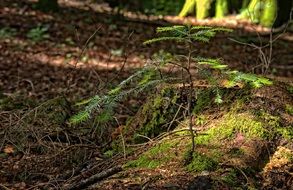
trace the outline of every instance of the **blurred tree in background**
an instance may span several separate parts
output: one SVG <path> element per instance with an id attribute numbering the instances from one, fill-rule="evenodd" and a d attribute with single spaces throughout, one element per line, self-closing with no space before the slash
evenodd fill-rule
<path id="1" fill-rule="evenodd" d="M 131 11 L 138 11 L 148 15 L 178 15 L 184 3 L 184 0 L 142 0 L 138 1 L 128 0 L 107 0 L 105 1 L 109 3 L 110 7 L 113 7 L 124 8 Z"/>
<path id="2" fill-rule="evenodd" d="M 255 23 L 258 23 L 264 26 L 270 27 L 274 25 L 276 27 L 281 25 L 288 21 L 290 16 L 290 12 L 292 8 L 292 0 L 185 0 L 185 3 L 179 15 L 179 16 L 184 17 L 190 15 L 196 15 L 196 18 L 203 19 L 209 17 L 223 18 L 225 16 L 229 13 L 240 13 L 242 19 L 243 18 L 248 19 Z"/>
<path id="3" fill-rule="evenodd" d="M 181 17 L 185 17 L 189 15 L 195 15 L 197 19 L 204 19 L 208 17 L 222 18 L 229 14 L 239 14 L 241 18 L 247 19 L 267 27 L 277 27 L 287 22 L 290 18 L 290 12 L 292 9 L 293 0 L 142 0 L 138 1 L 128 0 L 105 0 L 111 7 L 120 9 L 118 10 L 125 9 L 131 11 L 141 12 L 148 15 L 178 15 Z M 46 12 L 49 11 L 58 11 L 58 0 L 37 0 L 36 8 Z"/>
<path id="4" fill-rule="evenodd" d="M 246 9 L 241 14 L 243 18 L 246 18 L 252 20 L 252 22 L 257 23 L 259 23 L 264 26 L 271 27 L 273 24 L 276 18 L 278 6 L 277 4 L 277 0 L 251 0 L 251 1 Z M 283 1 L 285 0 L 281 0 Z"/>

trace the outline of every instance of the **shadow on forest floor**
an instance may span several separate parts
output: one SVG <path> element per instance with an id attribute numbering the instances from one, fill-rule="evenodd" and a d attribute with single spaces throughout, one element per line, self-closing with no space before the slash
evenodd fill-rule
<path id="1" fill-rule="evenodd" d="M 62 7 L 59 13 L 46 14 L 31 8 L 32 4 L 25 1 L 4 1 L 1 10 L 1 19 L 0 24 L 1 28 L 7 27 L 16 31 L 10 38 L 1 39 L 1 88 L 6 93 L 11 93 L 23 89 L 38 96 L 42 92 L 52 97 L 68 86 L 68 81 L 72 79 L 70 86 L 73 86 L 75 90 L 82 91 L 80 97 L 93 94 L 98 90 L 97 86 L 103 81 L 107 82 L 114 76 L 118 81 L 130 74 L 125 70 L 140 67 L 144 64 L 144 60 L 148 58 L 154 53 L 161 49 L 173 52 L 183 52 L 185 47 L 170 43 L 147 47 L 142 45 L 142 42 L 153 37 L 155 29 L 158 25 L 151 22 L 131 22 L 131 20 L 111 15 L 108 13 L 96 13 L 83 3 L 72 0 L 84 6 L 79 8 L 68 5 L 71 1 L 61 3 Z M 198 55 L 208 57 L 221 57 L 232 67 L 250 71 L 259 64 L 258 51 L 251 47 L 238 44 L 227 39 L 227 37 L 236 37 L 242 30 L 237 30 L 229 35 L 220 35 L 208 44 L 198 44 Z M 292 56 L 289 51 L 292 47 L 292 43 L 281 40 L 276 42 L 273 51 L 272 71 L 279 75 L 291 76 L 292 70 L 288 69 L 292 63 Z M 47 27 L 50 37 L 35 43 L 27 37 L 27 32 L 39 26 Z M 247 33 L 247 35 L 240 39 L 246 43 L 258 43 L 257 35 Z M 78 93 L 73 90 L 67 94 L 73 94 Z M 262 41 L 267 41 L 269 37 L 264 37 Z M 86 40 L 90 41 L 85 49 Z M 72 78 L 67 75 L 71 72 Z M 77 62 L 77 69 L 74 69 Z M 120 76 L 115 76 L 118 72 Z M 120 71 L 122 67 L 124 72 Z"/>

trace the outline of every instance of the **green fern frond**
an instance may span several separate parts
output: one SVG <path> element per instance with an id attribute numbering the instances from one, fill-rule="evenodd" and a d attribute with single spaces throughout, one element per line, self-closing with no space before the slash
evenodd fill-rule
<path id="1" fill-rule="evenodd" d="M 197 33 L 193 33 L 192 32 L 191 37 L 202 36 L 208 37 L 211 38 L 215 36 L 216 34 L 216 32 L 209 30 L 201 30 L 199 31 L 195 32 Z"/>
<path id="2" fill-rule="evenodd" d="M 171 41 L 176 40 L 174 41 L 181 42 L 185 41 L 187 40 L 181 37 L 158 37 L 160 38 L 156 38 L 145 41 L 143 44 L 148 45 L 146 44 L 151 44 L 156 42 L 165 41 Z"/>
<path id="3" fill-rule="evenodd" d="M 191 38 L 194 40 L 199 41 L 207 43 L 210 41 L 210 38 L 203 36 L 196 36 Z"/>
<path id="4" fill-rule="evenodd" d="M 80 106 L 88 104 L 92 99 L 93 98 L 88 98 L 90 99 L 86 99 L 79 102 L 74 105 L 79 106 Z"/>
<path id="5" fill-rule="evenodd" d="M 220 27 L 215 27 L 217 28 L 213 28 L 209 31 L 220 32 L 233 32 L 233 30 L 231 29 Z"/>
<path id="6" fill-rule="evenodd" d="M 222 97 L 219 92 L 218 90 L 216 93 L 216 94 L 214 102 L 218 104 L 224 103 L 223 102 L 223 101 Z"/>
<path id="7" fill-rule="evenodd" d="M 82 111 L 70 118 L 69 122 L 72 124 L 78 124 L 83 122 L 89 119 L 90 118 L 90 114 L 86 111 Z"/>
<path id="8" fill-rule="evenodd" d="M 119 86 L 113 89 L 108 92 L 108 95 L 114 95 L 119 94 L 121 90 L 121 86 Z"/>
<path id="9" fill-rule="evenodd" d="M 179 25 L 177 26 L 163 27 L 158 27 L 156 30 L 157 33 L 161 33 L 175 31 L 186 32 L 186 26 Z"/>
<path id="10" fill-rule="evenodd" d="M 253 87 L 255 88 L 259 88 L 266 85 L 270 85 L 274 83 L 268 79 L 263 77 L 260 77 L 254 74 L 244 73 L 237 71 L 227 71 L 226 73 L 230 78 L 231 83 L 244 82 L 249 84 Z"/>
<path id="11" fill-rule="evenodd" d="M 112 110 L 107 110 L 107 109 L 103 111 L 98 115 L 96 116 L 95 120 L 101 123 L 105 123 L 109 121 L 113 118 L 112 115 L 113 115 Z"/>
<path id="12" fill-rule="evenodd" d="M 262 77 L 258 77 L 258 81 L 265 85 L 271 85 L 274 83 L 272 81 L 266 78 Z"/>
<path id="13" fill-rule="evenodd" d="M 130 76 L 126 79 L 121 82 L 117 87 L 109 91 L 111 92 L 107 93 L 110 95 L 112 94 L 113 95 L 119 93 L 119 91 L 120 91 L 126 86 L 130 84 L 135 81 L 136 78 L 143 77 L 145 74 L 146 73 L 154 71 L 156 69 L 152 66 L 150 65 L 146 65 L 148 66 L 145 66 L 140 70 L 136 72 Z"/>
<path id="14" fill-rule="evenodd" d="M 211 38 L 215 36 L 216 34 L 216 32 L 208 30 L 209 31 L 206 31 L 203 35 L 209 38 Z"/>
<path id="15" fill-rule="evenodd" d="M 195 62 L 196 60 L 198 64 L 201 65 L 208 65 L 213 69 L 218 69 L 220 70 L 225 69 L 229 66 L 222 64 L 221 60 L 217 59 L 201 58 L 194 58 Z"/>
<path id="16" fill-rule="evenodd" d="M 150 81 L 152 79 L 154 79 L 152 78 L 156 75 L 156 71 L 152 70 L 150 70 L 150 71 L 146 73 L 143 77 L 141 81 L 139 81 L 138 85 L 143 85 Z"/>
<path id="17" fill-rule="evenodd" d="M 212 27 L 208 26 L 192 26 L 190 30 L 192 31 L 195 30 L 199 30 L 212 29 Z"/>
<path id="18" fill-rule="evenodd" d="M 160 79 L 148 81 L 148 82 L 144 84 L 137 87 L 137 93 L 141 93 L 149 89 L 151 89 L 155 88 L 155 87 L 166 83 L 167 82 L 178 80 L 178 78 L 174 79 L 176 78 L 168 78 L 164 79 Z"/>

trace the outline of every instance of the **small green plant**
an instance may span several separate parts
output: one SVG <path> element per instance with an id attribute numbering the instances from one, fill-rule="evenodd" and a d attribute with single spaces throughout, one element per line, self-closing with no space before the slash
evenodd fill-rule
<path id="1" fill-rule="evenodd" d="M 48 33 L 47 34 L 48 30 L 48 27 L 44 26 L 39 26 L 37 27 L 32 29 L 28 32 L 26 36 L 33 41 L 36 42 L 43 41 L 41 40 L 48 39 L 50 37 Z"/>
<path id="2" fill-rule="evenodd" d="M 195 152 L 194 152 L 192 156 L 193 159 L 192 160 L 186 167 L 188 171 L 200 172 L 205 171 L 210 171 L 215 170 L 218 164 L 217 161 L 216 161 L 208 156 L 201 153 Z"/>
<path id="3" fill-rule="evenodd" d="M 8 27 L 3 27 L 5 28 L 1 28 L 0 31 L 0 39 L 3 38 L 9 38 L 15 35 L 16 34 L 16 30 L 12 28 Z"/>
<path id="4" fill-rule="evenodd" d="M 221 178 L 222 181 L 231 187 L 233 187 L 237 186 L 238 180 L 238 171 L 235 169 L 229 169 L 227 173 L 224 174 Z"/>
<path id="5" fill-rule="evenodd" d="M 137 159 L 132 161 L 130 161 L 124 166 L 129 167 L 149 168 L 156 168 L 161 165 L 168 162 L 169 161 L 174 157 L 177 157 L 174 155 L 170 154 L 170 151 L 172 147 L 176 146 L 176 142 L 162 142 L 162 143 L 157 145 L 153 147 L 143 154 Z"/>
<path id="6" fill-rule="evenodd" d="M 153 90 L 160 86 L 176 84 L 183 84 L 183 90 L 187 91 L 187 110 L 187 115 L 189 119 L 189 128 L 192 141 L 192 153 L 195 148 L 195 136 L 193 128 L 193 116 L 195 112 L 192 102 L 197 96 L 195 81 L 199 78 L 204 78 L 209 84 L 207 88 L 214 93 L 214 102 L 218 104 L 222 103 L 221 88 L 231 88 L 239 85 L 239 83 L 246 83 L 253 87 L 257 88 L 262 86 L 271 84 L 270 80 L 256 75 L 244 73 L 237 71 L 228 69 L 221 59 L 202 58 L 195 55 L 194 46 L 196 42 L 201 43 L 207 43 L 219 32 L 230 32 L 231 30 L 223 28 L 200 26 L 172 26 L 170 27 L 158 27 L 157 32 L 161 36 L 149 40 L 144 43 L 146 45 L 166 41 L 174 41 L 178 43 L 182 43 L 186 45 L 186 54 L 182 55 L 174 55 L 164 52 L 160 52 L 154 56 L 152 60 L 146 63 L 144 67 L 135 73 L 104 95 L 98 95 L 86 101 L 84 101 L 79 105 L 85 105 L 85 109 L 71 118 L 70 122 L 74 124 L 84 121 L 90 118 L 93 113 L 100 114 L 106 112 L 113 113 L 113 109 L 118 102 L 130 94 L 137 94 L 149 90 Z M 166 74 L 162 71 L 172 68 L 182 71 L 180 75 L 172 73 Z"/>

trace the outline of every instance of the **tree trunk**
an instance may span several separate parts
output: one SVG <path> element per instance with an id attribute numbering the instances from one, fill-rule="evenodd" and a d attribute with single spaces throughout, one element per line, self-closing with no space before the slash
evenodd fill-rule
<path id="1" fill-rule="evenodd" d="M 250 2 L 250 0 L 244 0 L 242 1 L 242 5 L 241 9 L 243 10 L 247 8 Z"/>
<path id="2" fill-rule="evenodd" d="M 228 12 L 228 1 L 226 0 L 217 0 L 216 3 L 216 13 L 215 17 L 218 18 L 223 18 Z"/>
<path id="3" fill-rule="evenodd" d="M 186 0 L 184 5 L 180 13 L 179 14 L 180 17 L 184 17 L 188 15 L 189 14 L 191 14 L 195 12 L 196 2 L 196 0 Z"/>
<path id="4" fill-rule="evenodd" d="M 263 6 L 264 8 L 264 4 L 263 0 L 251 0 L 250 4 L 248 5 L 247 12 L 247 18 L 251 20 L 251 21 L 255 23 L 259 23 L 262 12 Z"/>
<path id="5" fill-rule="evenodd" d="M 211 6 L 211 0 L 196 0 L 196 18 L 199 19 L 203 19 L 209 16 L 209 10 Z"/>
<path id="6" fill-rule="evenodd" d="M 264 8 L 260 18 L 260 24 L 267 27 L 272 27 L 276 19 L 277 11 L 277 0 L 266 0 L 265 5 L 264 3 Z M 283 1 L 285 0 L 281 0 Z"/>
<path id="7" fill-rule="evenodd" d="M 196 18 L 199 19 L 203 19 L 209 16 L 209 11 L 211 7 L 212 1 L 214 0 L 186 0 L 182 10 L 181 11 L 179 15 L 181 17 L 187 16 L 189 14 L 196 13 Z"/>
<path id="8" fill-rule="evenodd" d="M 277 4 L 277 0 L 251 0 L 246 10 L 242 13 L 242 17 L 246 18 L 250 20 L 255 23 L 259 23 L 264 26 L 269 27 L 273 26 L 273 24 L 276 18 L 278 5 Z"/>

